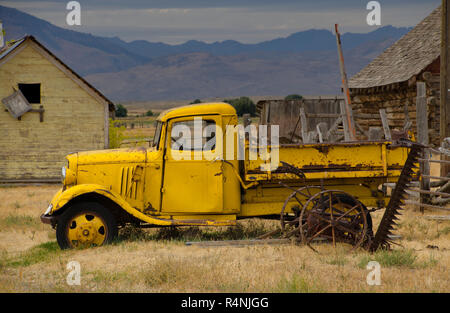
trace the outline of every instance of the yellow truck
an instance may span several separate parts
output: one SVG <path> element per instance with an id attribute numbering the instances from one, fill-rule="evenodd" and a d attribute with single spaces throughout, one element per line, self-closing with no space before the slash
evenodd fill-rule
<path id="1" fill-rule="evenodd" d="M 414 143 L 404 140 L 402 144 L 386 141 L 309 144 L 267 144 L 268 153 L 276 152 L 277 158 L 262 154 L 252 157 L 252 146 L 248 139 L 244 141 L 243 148 L 239 150 L 239 138 L 237 130 L 230 136 L 229 130 L 238 129 L 238 119 L 234 107 L 225 103 L 210 103 L 185 106 L 165 111 L 158 117 L 154 139 L 150 148 L 138 147 L 73 153 L 66 156 L 67 163 L 62 170 L 62 187 L 52 199 L 41 220 L 56 229 L 57 241 L 62 249 L 83 246 L 97 246 L 112 242 L 118 233 L 118 229 L 129 223 L 143 227 L 188 226 L 216 226 L 235 225 L 238 219 L 256 217 L 280 219 L 283 232 L 295 232 L 308 243 L 318 236 L 359 246 L 363 244 L 377 247 L 386 244 L 400 205 L 404 187 L 411 177 L 419 151 Z M 192 130 L 197 121 L 210 132 L 202 131 L 201 147 L 208 145 L 210 149 L 197 149 L 199 143 L 181 145 L 175 129 Z M 387 207 L 377 234 L 373 235 L 370 211 Z M 398 182 L 389 199 L 381 186 L 385 183 Z M 239 152 L 245 157 L 239 159 Z"/>

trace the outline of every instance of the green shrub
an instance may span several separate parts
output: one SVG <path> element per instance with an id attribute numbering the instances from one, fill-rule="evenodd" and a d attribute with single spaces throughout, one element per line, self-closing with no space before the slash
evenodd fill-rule
<path id="1" fill-rule="evenodd" d="M 109 121 L 109 148 L 113 149 L 115 148 L 119 148 L 121 143 L 124 138 L 123 132 L 125 131 L 125 126 L 121 125 L 120 126 L 120 121 L 115 121 L 111 119 Z"/>
<path id="2" fill-rule="evenodd" d="M 4 220 L 4 224 L 7 226 L 37 226 L 41 225 L 40 221 L 36 218 L 31 216 L 25 215 L 15 215 L 9 214 Z"/>
<path id="3" fill-rule="evenodd" d="M 281 293 L 312 293 L 323 292 L 323 288 L 315 283 L 309 282 L 303 278 L 299 276 L 295 274 L 289 278 L 282 278 L 279 282 L 274 291 Z"/>
<path id="4" fill-rule="evenodd" d="M 304 98 L 300 95 L 296 94 L 292 94 L 287 96 L 286 95 L 285 100 L 300 100 Z"/>
<path id="5" fill-rule="evenodd" d="M 56 241 L 52 241 L 50 242 L 46 242 L 31 248 L 12 260 L 8 262 L 8 266 L 27 266 L 42 262 L 50 259 L 57 253 L 61 251 Z"/>
<path id="6" fill-rule="evenodd" d="M 244 114 L 250 114 L 251 116 L 255 116 L 256 114 L 256 106 L 250 98 L 246 97 L 239 97 L 241 98 L 229 99 L 224 100 L 224 102 L 231 104 L 236 110 L 238 116 L 242 116 Z"/>
<path id="7" fill-rule="evenodd" d="M 380 250 L 376 252 L 372 255 L 366 255 L 361 258 L 359 262 L 358 266 L 365 269 L 367 265 L 370 261 L 376 261 L 383 267 L 403 267 L 414 268 L 418 266 L 417 262 L 417 256 L 413 250 L 394 250 L 390 251 L 386 250 Z"/>
<path id="8" fill-rule="evenodd" d="M 126 108 L 121 104 L 117 104 L 115 113 L 116 117 L 125 117 L 127 116 L 127 112 L 128 112 Z"/>

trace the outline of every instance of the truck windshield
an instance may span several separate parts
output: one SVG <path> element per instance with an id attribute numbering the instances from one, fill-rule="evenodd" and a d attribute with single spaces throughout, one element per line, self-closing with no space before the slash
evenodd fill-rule
<path id="1" fill-rule="evenodd" d="M 155 134 L 153 140 L 152 147 L 156 147 L 157 150 L 160 140 L 161 135 L 162 123 L 159 121 L 157 121 L 156 129 L 155 130 Z"/>

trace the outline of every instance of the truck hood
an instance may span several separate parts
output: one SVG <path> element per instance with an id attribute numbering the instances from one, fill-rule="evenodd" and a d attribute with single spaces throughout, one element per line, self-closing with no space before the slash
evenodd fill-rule
<path id="1" fill-rule="evenodd" d="M 102 150 L 88 151 L 78 152 L 78 165 L 98 164 L 125 163 L 142 163 L 146 162 L 146 148 L 142 147 L 138 147 L 136 148 L 110 149 L 106 150 Z"/>

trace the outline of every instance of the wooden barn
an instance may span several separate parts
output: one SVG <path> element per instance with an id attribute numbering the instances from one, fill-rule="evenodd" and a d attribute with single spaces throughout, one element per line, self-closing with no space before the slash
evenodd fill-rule
<path id="1" fill-rule="evenodd" d="M 0 121 L 0 182 L 52 182 L 60 180 L 61 167 L 64 163 L 64 156 L 72 152 L 108 148 L 109 144 L 109 117 L 113 116 L 115 109 L 114 104 L 66 65 L 32 36 L 28 36 L 11 43 L 0 51 Z"/>
<path id="2" fill-rule="evenodd" d="M 400 39 L 349 80 L 349 85 L 353 109 L 355 116 L 368 116 L 378 114 L 380 109 L 385 109 L 390 128 L 402 129 L 408 120 L 412 123 L 411 130 L 416 130 L 416 114 L 417 82 L 426 82 L 426 88 L 425 95 L 427 103 L 428 126 L 429 132 L 429 143 L 439 146 L 440 118 L 440 64 L 441 42 L 441 6 L 434 11 L 407 34 Z M 372 126 L 381 127 L 381 120 L 377 118 L 354 118 L 365 130 Z"/>

